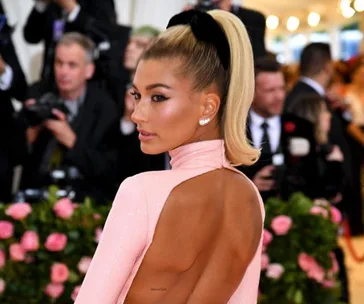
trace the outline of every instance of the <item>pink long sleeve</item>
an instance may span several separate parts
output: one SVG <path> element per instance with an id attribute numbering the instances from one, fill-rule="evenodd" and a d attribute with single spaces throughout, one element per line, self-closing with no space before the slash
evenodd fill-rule
<path id="1" fill-rule="evenodd" d="M 146 203 L 141 187 L 136 177 L 132 177 L 127 179 L 121 184 L 106 222 L 101 239 L 83 283 L 75 304 L 113 304 L 117 303 L 119 295 L 130 275 L 136 260 L 141 254 L 146 245 L 147 239 L 147 230 L 148 222 Z"/>

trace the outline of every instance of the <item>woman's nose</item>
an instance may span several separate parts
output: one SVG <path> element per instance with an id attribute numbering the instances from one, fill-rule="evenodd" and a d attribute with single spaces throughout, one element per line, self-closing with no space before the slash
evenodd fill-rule
<path id="1" fill-rule="evenodd" d="M 148 107 L 147 103 L 140 100 L 140 101 L 135 103 L 134 111 L 131 116 L 131 119 L 134 123 L 139 124 L 143 122 L 147 121 L 148 115 Z"/>

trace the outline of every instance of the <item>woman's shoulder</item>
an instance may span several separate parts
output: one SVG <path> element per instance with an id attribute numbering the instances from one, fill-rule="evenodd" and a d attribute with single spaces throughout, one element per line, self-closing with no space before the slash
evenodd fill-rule
<path id="1" fill-rule="evenodd" d="M 140 191 L 144 189 L 146 185 L 150 188 L 150 186 L 154 184 L 158 184 L 161 180 L 170 177 L 172 173 L 173 174 L 171 170 L 162 170 L 158 171 L 148 171 L 136 174 L 125 179 L 124 180 L 120 185 L 119 190 L 122 189 L 128 189 L 136 191 Z"/>

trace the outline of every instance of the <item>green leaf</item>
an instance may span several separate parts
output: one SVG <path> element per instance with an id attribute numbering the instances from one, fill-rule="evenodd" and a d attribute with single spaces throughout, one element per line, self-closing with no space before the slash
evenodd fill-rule
<path id="1" fill-rule="evenodd" d="M 80 281 L 80 275 L 75 272 L 71 270 L 69 274 L 68 282 L 69 281 L 71 283 L 78 283 L 76 282 Z"/>
<path id="2" fill-rule="evenodd" d="M 80 233 L 76 230 L 72 230 L 74 231 L 70 231 L 68 234 L 69 238 L 72 240 L 76 240 L 80 238 Z"/>
<path id="3" fill-rule="evenodd" d="M 294 296 L 294 300 L 296 304 L 301 304 L 303 301 L 303 295 L 301 290 L 297 290 Z"/>

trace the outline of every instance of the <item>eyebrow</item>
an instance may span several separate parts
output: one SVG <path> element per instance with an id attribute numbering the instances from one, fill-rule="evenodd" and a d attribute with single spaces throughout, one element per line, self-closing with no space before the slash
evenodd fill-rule
<path id="1" fill-rule="evenodd" d="M 155 88 L 162 87 L 167 89 L 171 89 L 171 87 L 165 84 L 161 83 L 153 83 L 155 84 L 151 84 L 146 87 L 146 90 L 151 90 Z M 138 90 L 135 84 L 131 85 L 136 89 Z"/>

